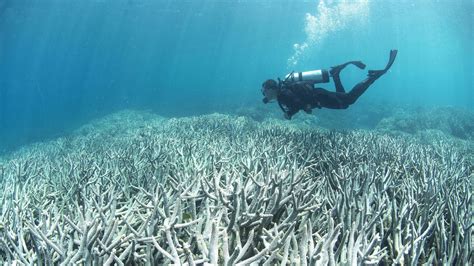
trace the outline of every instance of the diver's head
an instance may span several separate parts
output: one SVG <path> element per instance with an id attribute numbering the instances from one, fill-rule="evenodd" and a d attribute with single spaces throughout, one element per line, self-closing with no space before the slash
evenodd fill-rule
<path id="1" fill-rule="evenodd" d="M 279 88 L 278 84 L 275 80 L 271 79 L 267 79 L 262 85 L 262 93 L 264 97 L 263 101 L 265 104 L 273 100 L 277 99 Z"/>

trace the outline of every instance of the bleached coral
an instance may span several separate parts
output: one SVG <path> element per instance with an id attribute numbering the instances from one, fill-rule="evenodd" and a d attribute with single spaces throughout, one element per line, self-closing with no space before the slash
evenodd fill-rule
<path id="1" fill-rule="evenodd" d="M 249 119 L 215 114 L 210 116 L 153 121 L 149 120 L 117 135 L 104 132 L 117 127 L 97 127 L 87 133 L 49 143 L 47 149 L 26 150 L 11 159 L 1 168 L 0 223 L 0 259 L 10 264 L 14 261 L 24 264 L 72 264 L 123 265 L 133 263 L 146 265 L 171 263 L 194 265 L 200 263 L 223 264 L 228 265 L 258 263 L 266 265 L 295 263 L 303 265 L 400 263 L 465 264 L 472 260 L 472 180 L 474 167 L 454 148 L 443 143 L 424 145 L 402 138 L 395 138 L 367 132 L 327 132 L 272 123 L 257 123 Z"/>

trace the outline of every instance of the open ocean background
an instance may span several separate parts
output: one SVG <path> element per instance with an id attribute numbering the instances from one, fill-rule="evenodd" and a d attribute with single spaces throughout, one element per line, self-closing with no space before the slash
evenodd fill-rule
<path id="1" fill-rule="evenodd" d="M 392 69 L 374 84 L 358 101 L 359 109 L 379 105 L 407 106 L 411 108 L 443 107 L 447 106 L 474 111 L 473 67 L 474 63 L 474 4 L 473 0 L 439 1 L 281 1 L 244 1 L 82 0 L 0 0 L 0 153 L 16 149 L 25 144 L 65 135 L 91 120 L 124 109 L 149 110 L 163 116 L 184 116 L 218 112 L 228 112 L 261 104 L 260 86 L 265 79 L 280 77 L 293 70 L 300 71 L 330 67 L 351 60 L 363 60 L 367 65 L 367 69 L 379 69 L 386 65 L 389 49 L 396 48 L 400 51 Z M 366 72 L 350 67 L 342 73 L 346 89 L 365 77 Z M 321 85 L 328 89 L 333 89 L 333 83 Z M 278 111 L 275 104 L 264 108 Z M 351 108 L 343 112 L 349 115 Z"/>

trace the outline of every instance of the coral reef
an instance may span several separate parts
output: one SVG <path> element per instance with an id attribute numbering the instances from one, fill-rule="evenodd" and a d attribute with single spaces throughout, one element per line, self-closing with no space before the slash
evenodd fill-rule
<path id="1" fill-rule="evenodd" d="M 417 110 L 400 111 L 390 117 L 384 119 L 378 124 L 376 128 L 381 131 L 409 133 L 410 134 L 415 134 L 425 130 L 438 130 L 448 135 L 461 139 L 474 141 L 474 113 L 461 109 L 450 107 L 441 107 L 437 108 L 421 108 Z"/>
<path id="2" fill-rule="evenodd" d="M 272 119 L 259 123 L 249 118 L 215 114 L 206 116 L 174 119 L 166 119 L 125 112 L 81 129 L 76 135 L 24 149 L 4 160 L 0 168 L 0 248 L 0 261 L 9 264 L 68 265 L 73 264 L 96 265 L 115 265 L 200 264 L 247 265 L 253 263 L 268 265 L 293 263 L 302 265 L 371 264 L 468 264 L 473 258 L 472 182 L 474 167 L 459 150 L 443 141 L 424 144 L 410 138 L 389 136 L 365 131 L 335 132 L 299 127 Z"/>

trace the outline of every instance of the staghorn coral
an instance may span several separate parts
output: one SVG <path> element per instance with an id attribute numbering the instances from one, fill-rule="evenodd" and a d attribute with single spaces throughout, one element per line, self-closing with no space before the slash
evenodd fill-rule
<path id="1" fill-rule="evenodd" d="M 245 118 L 214 114 L 209 116 L 163 120 L 149 119 L 137 122 L 117 135 L 115 126 L 98 126 L 74 136 L 22 151 L 10 157 L 0 168 L 0 223 L 0 259 L 9 264 L 45 264 L 150 265 L 171 263 L 193 265 L 201 263 L 233 265 L 261 264 L 266 265 L 295 263 L 303 265 L 396 263 L 401 264 L 467 264 L 472 258 L 472 181 L 474 166 L 461 153 L 443 140 L 428 146 L 402 137 L 395 138 L 363 131 L 343 132 L 327 132 L 269 121 L 260 124 Z"/>

